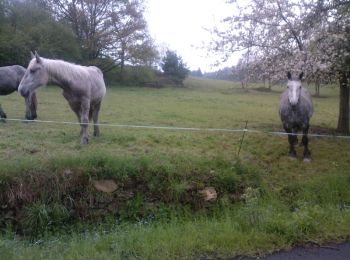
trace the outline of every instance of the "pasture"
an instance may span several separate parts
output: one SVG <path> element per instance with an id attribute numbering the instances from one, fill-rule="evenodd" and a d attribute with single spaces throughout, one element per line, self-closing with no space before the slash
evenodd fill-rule
<path id="1" fill-rule="evenodd" d="M 242 132 L 192 131 L 101 126 L 101 137 L 92 137 L 92 126 L 88 126 L 91 138 L 89 145 L 81 145 L 79 139 L 79 125 L 71 124 L 8 121 L 0 124 L 0 200 L 3 211 L 0 215 L 2 233 L 0 239 L 0 258 L 14 258 L 51 259 L 97 259 L 124 258 L 159 259 L 212 257 L 232 257 L 238 255 L 258 255 L 304 243 L 319 243 L 344 240 L 350 237 L 350 139 L 310 137 L 311 163 L 302 163 L 302 147 L 297 147 L 298 159 L 294 161 L 289 160 L 287 137 L 259 132 L 247 132 L 242 143 Z M 285 86 L 274 86 L 271 92 L 261 91 L 259 84 L 247 89 L 241 89 L 238 83 L 195 78 L 188 78 L 184 88 L 168 88 L 160 89 L 107 86 L 107 93 L 102 103 L 99 123 L 108 124 L 200 128 L 221 128 L 242 129 L 248 121 L 248 129 L 267 131 L 282 131 L 278 110 L 279 96 Z M 321 89 L 321 97 L 313 99 L 315 112 L 311 120 L 310 133 L 332 134 L 337 122 L 339 89 L 328 86 Z M 38 90 L 38 120 L 76 123 L 76 117 L 70 109 L 59 88 L 47 87 Z M 18 93 L 6 97 L 0 97 L 0 103 L 6 110 L 8 118 L 23 118 L 23 98 Z M 95 191 L 92 182 L 111 178 L 117 182 L 118 189 L 110 195 Z M 215 201 L 205 202 L 200 194 L 207 187 L 214 187 L 218 196 Z M 14 205 L 4 203 L 4 198 L 11 198 Z M 13 216 L 19 207 L 22 213 Z"/>

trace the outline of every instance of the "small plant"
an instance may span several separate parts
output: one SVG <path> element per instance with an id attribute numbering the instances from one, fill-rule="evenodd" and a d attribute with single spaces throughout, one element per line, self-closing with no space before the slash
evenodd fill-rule
<path id="1" fill-rule="evenodd" d="M 23 229 L 26 234 L 30 234 L 33 237 L 37 237 L 35 236 L 42 235 L 49 231 L 53 231 L 55 227 L 60 226 L 67 221 L 69 217 L 69 213 L 67 209 L 63 206 L 55 203 L 51 205 L 48 205 L 42 202 L 38 201 L 25 208 L 24 213 Z"/>

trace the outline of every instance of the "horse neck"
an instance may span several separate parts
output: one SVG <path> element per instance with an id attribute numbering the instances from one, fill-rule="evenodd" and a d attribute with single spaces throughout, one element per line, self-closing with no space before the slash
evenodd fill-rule
<path id="1" fill-rule="evenodd" d="M 67 63 L 60 61 L 45 59 L 44 64 L 45 64 L 45 68 L 49 76 L 48 80 L 48 84 L 51 84 L 56 85 L 60 87 L 65 90 L 69 89 L 70 88 L 70 84 L 72 77 L 72 70 L 69 69 Z"/>

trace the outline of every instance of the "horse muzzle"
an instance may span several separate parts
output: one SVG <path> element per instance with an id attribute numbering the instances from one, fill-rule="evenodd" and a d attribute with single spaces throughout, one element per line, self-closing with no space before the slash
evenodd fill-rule
<path id="1" fill-rule="evenodd" d="M 30 93 L 30 91 L 26 88 L 24 88 L 20 86 L 18 89 L 18 92 L 24 97 L 28 97 Z"/>
<path id="2" fill-rule="evenodd" d="M 296 104 L 291 104 L 291 107 L 293 111 L 296 110 L 296 109 L 298 105 L 298 103 L 294 103 Z"/>

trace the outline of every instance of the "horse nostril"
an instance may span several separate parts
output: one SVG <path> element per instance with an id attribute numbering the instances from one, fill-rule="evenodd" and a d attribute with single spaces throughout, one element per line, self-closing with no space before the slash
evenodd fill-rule
<path id="1" fill-rule="evenodd" d="M 297 102 L 295 103 L 291 103 L 291 107 L 293 111 L 294 110 L 297 108 L 298 103 Z"/>

